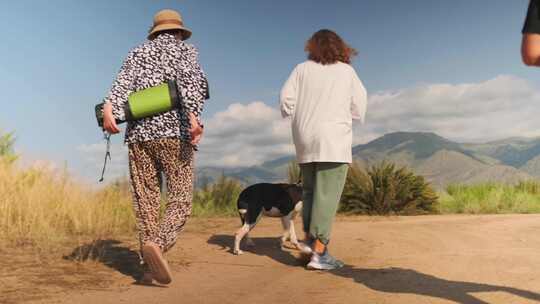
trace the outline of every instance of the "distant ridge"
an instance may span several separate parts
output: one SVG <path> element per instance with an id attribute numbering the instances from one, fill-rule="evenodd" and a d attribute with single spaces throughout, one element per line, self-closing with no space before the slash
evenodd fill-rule
<path id="1" fill-rule="evenodd" d="M 469 183 L 490 182 L 515 183 L 521 180 L 536 178 L 540 178 L 540 138 L 533 138 L 515 137 L 483 143 L 461 143 L 449 140 L 431 132 L 396 132 L 386 134 L 367 143 L 355 146 L 352 150 L 354 159 L 366 165 L 371 165 L 384 160 L 393 162 L 400 166 L 406 166 L 419 174 L 423 175 L 437 187 L 442 188 L 449 184 L 456 183 Z M 287 172 L 287 167 L 290 161 L 294 160 L 294 156 L 285 156 L 264 163 L 260 165 L 247 168 L 203 168 L 199 170 L 199 178 L 202 174 L 212 180 L 222 174 L 236 178 L 247 184 L 259 182 L 274 182 L 286 180 Z"/>

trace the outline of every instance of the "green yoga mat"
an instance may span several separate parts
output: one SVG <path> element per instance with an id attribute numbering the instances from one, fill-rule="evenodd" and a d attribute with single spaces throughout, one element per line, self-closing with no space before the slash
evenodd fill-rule
<path id="1" fill-rule="evenodd" d="M 126 112 L 126 119 L 129 121 L 141 119 L 163 113 L 179 107 L 180 105 L 179 95 L 177 89 L 175 81 L 169 81 L 160 85 L 129 94 Z"/>
<path id="2" fill-rule="evenodd" d="M 153 116 L 181 107 L 181 98 L 177 88 L 176 81 L 171 80 L 160 85 L 135 92 L 129 95 L 125 109 L 125 120 L 116 120 L 117 123 L 122 123 L 126 121 L 132 121 Z M 99 126 L 103 128 L 103 109 L 104 103 L 101 103 L 95 106 L 95 114 Z"/>

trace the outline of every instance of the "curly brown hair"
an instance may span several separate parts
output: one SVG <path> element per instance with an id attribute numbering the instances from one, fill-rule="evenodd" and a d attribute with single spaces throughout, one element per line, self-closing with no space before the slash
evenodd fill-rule
<path id="1" fill-rule="evenodd" d="M 357 51 L 349 46 L 343 40 L 338 34 L 331 30 L 326 29 L 322 29 L 313 34 L 313 36 L 306 42 L 305 51 L 308 52 L 308 59 L 324 65 L 335 63 L 339 61 L 345 63 L 350 64 L 353 56 L 357 55 Z"/>

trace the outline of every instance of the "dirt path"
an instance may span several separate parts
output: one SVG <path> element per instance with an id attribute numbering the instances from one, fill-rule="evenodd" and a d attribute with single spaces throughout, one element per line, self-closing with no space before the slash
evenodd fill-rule
<path id="1" fill-rule="evenodd" d="M 340 219 L 335 225 L 331 251 L 349 265 L 345 269 L 330 273 L 306 271 L 295 257 L 295 250 L 281 251 L 277 246 L 280 230 L 278 221 L 265 218 L 252 234 L 258 247 L 242 256 L 233 256 L 229 251 L 233 240 L 232 234 L 237 226 L 235 219 L 219 220 L 195 220 L 169 257 L 175 271 L 173 283 L 167 287 L 153 287 L 132 285 L 133 279 L 128 275 L 121 276 L 126 286 L 120 290 L 90 292 L 86 291 L 70 292 L 63 297 L 47 301 L 58 303 L 221 303 L 447 303 L 540 303 L 540 215 L 511 215 L 507 216 L 443 216 Z"/>

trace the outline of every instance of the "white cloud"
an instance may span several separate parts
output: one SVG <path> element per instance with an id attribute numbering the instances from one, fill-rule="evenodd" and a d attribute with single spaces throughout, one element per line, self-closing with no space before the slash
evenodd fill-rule
<path id="1" fill-rule="evenodd" d="M 484 141 L 514 136 L 540 136 L 540 92 L 525 80 L 510 76 L 499 76 L 493 79 L 478 83 L 462 84 L 426 84 L 394 91 L 379 92 L 370 95 L 365 125 L 355 125 L 355 144 L 364 143 L 386 133 L 398 131 L 429 131 L 454 140 L 473 141 Z M 286 155 L 292 155 L 294 151 L 291 138 L 290 121 L 282 118 L 277 108 L 271 107 L 262 102 L 258 101 L 246 104 L 234 103 L 224 110 L 205 120 L 205 133 L 199 151 L 196 155 L 196 166 L 241 167 L 254 165 Z M 120 176 L 127 174 L 127 148 L 121 144 L 114 144 L 112 148 L 112 161 L 106 176 Z M 100 173 L 105 147 L 103 142 L 98 144 L 81 145 L 78 149 L 96 173 Z"/>
<path id="2" fill-rule="evenodd" d="M 448 84 L 430 84 L 399 90 L 395 92 L 383 92 L 372 95 L 368 105 L 367 124 L 356 129 L 356 136 L 366 134 L 378 136 L 386 133 L 398 131 L 429 131 L 452 139 L 478 141 L 484 141 L 513 136 L 540 136 L 540 94 L 531 84 L 522 79 L 510 76 L 499 76 L 493 79 L 478 83 L 452 85 Z"/>
<path id="3" fill-rule="evenodd" d="M 237 103 L 230 105 L 225 111 L 217 113 L 205 123 L 205 134 L 197 158 L 197 164 L 204 166 L 213 166 L 226 167 L 255 165 L 285 155 L 292 154 L 294 150 L 291 139 L 290 121 L 281 118 L 279 111 L 261 102 L 253 102 L 246 105 Z"/>

